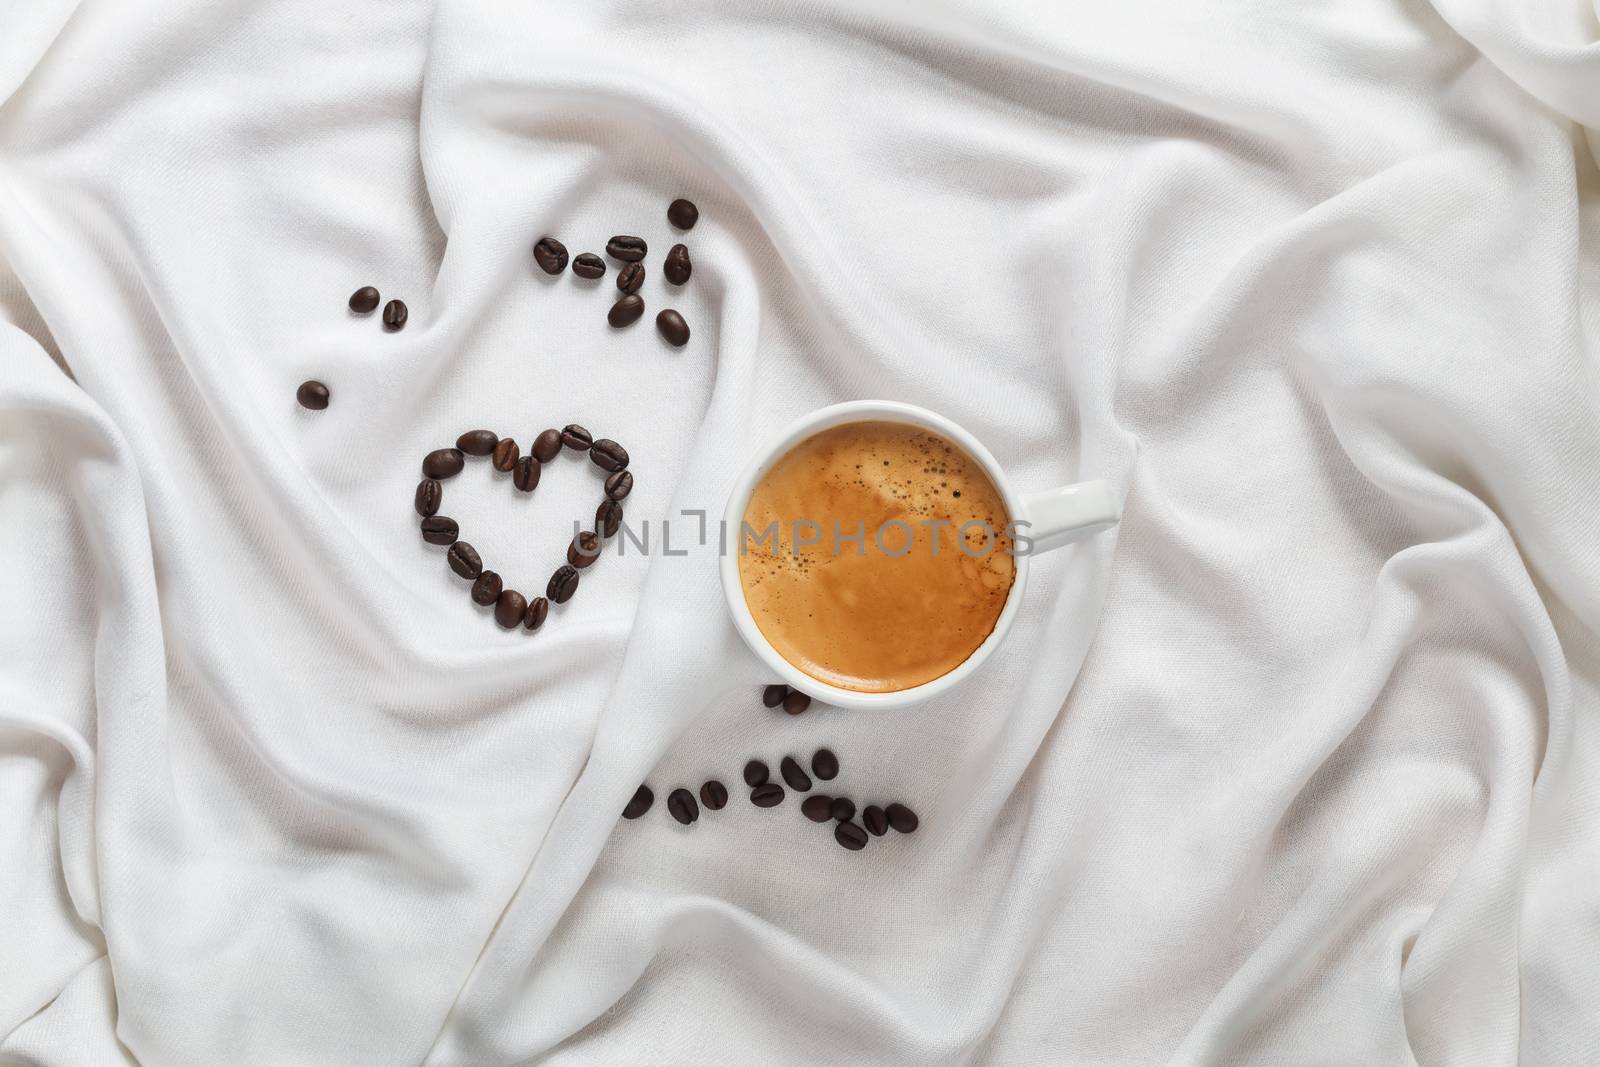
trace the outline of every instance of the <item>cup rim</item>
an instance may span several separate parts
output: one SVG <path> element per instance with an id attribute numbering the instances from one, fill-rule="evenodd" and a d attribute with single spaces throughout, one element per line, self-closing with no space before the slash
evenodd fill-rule
<path id="1" fill-rule="evenodd" d="M 753 489 L 774 463 L 803 440 L 825 429 L 856 422 L 887 421 L 921 426 L 951 439 L 980 463 L 1000 493 L 1012 523 L 1028 521 L 1025 503 L 998 462 L 974 435 L 943 415 L 915 405 L 889 400 L 856 400 L 824 406 L 796 419 L 757 452 L 735 482 L 724 513 L 724 529 L 732 531 L 733 543 L 721 554 L 720 570 L 724 596 L 735 627 L 751 650 L 790 687 L 838 708 L 867 709 L 905 706 L 933 698 L 958 685 L 980 667 L 1004 639 L 1019 612 L 1029 568 L 1028 553 L 1014 554 L 1015 572 L 1008 599 L 987 638 L 960 665 L 934 679 L 906 689 L 887 692 L 864 692 L 842 688 L 816 679 L 785 659 L 768 641 L 756 623 L 743 594 L 738 565 L 743 516 Z"/>

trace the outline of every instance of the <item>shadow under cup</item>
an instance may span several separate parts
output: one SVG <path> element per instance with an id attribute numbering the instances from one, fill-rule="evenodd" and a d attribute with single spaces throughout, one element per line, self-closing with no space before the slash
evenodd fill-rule
<path id="1" fill-rule="evenodd" d="M 1017 534 L 1005 494 L 979 459 L 945 434 L 921 422 L 869 418 L 821 427 L 792 443 L 759 476 L 746 499 L 734 550 L 743 602 L 765 642 L 788 664 L 822 685 L 862 694 L 897 694 L 942 678 L 972 658 L 999 626 L 1018 578 Z"/>

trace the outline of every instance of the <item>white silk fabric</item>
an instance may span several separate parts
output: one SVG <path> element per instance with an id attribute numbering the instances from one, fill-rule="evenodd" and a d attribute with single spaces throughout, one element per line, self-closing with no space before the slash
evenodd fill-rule
<path id="1" fill-rule="evenodd" d="M 1600 23 L 1588 0 L 685 2 L 16 0 L 0 6 L 0 1063 L 44 1067 L 731 1064 L 1589 1065 L 1600 1050 L 1600 171 Z M 605 556 L 538 636 L 498 631 L 418 533 L 410 502 L 421 455 L 480 425 L 520 439 L 574 420 L 629 447 L 637 480 L 629 521 L 717 514 L 745 455 L 797 414 L 869 396 L 921 403 L 972 429 L 1026 491 L 1101 476 L 1128 493 L 1119 531 L 1039 559 L 1012 639 L 967 685 L 931 703 L 879 716 L 820 707 L 793 719 L 760 707 L 761 672 L 724 617 L 713 550 Z M 446 486 L 447 511 L 510 585 L 536 592 L 598 494 L 595 473 L 573 459 L 520 498 L 478 462 Z M 842 761 L 832 792 L 914 806 L 922 827 L 849 854 L 797 807 L 753 808 L 739 767 L 829 745 Z M 611 284 L 543 276 L 528 253 L 549 232 L 578 254 L 626 232 L 651 243 L 644 323 L 610 331 Z M 732 804 L 680 828 L 660 798 L 717 776 Z M 366 283 L 409 303 L 410 325 L 394 335 L 344 305 Z M 681 290 L 660 279 L 659 254 L 684 239 L 696 269 Z M 670 304 L 694 330 L 682 351 L 663 345 L 650 320 Z M 702 221 L 682 237 L 664 219 L 674 196 L 696 200 Z M 617 815 L 642 780 L 659 799 L 636 823 Z M 294 405 L 304 378 L 331 386 L 326 412 Z"/>

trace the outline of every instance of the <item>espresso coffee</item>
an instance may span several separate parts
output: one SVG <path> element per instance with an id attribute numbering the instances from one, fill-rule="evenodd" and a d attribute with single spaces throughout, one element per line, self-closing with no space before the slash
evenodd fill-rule
<path id="1" fill-rule="evenodd" d="M 980 463 L 943 436 L 916 425 L 870 420 L 821 431 L 790 449 L 758 482 L 747 504 L 737 546 L 741 589 L 759 630 L 780 655 L 806 674 L 836 687 L 865 692 L 894 692 L 923 684 L 956 669 L 994 630 L 1015 578 L 1010 519 L 1001 494 Z"/>

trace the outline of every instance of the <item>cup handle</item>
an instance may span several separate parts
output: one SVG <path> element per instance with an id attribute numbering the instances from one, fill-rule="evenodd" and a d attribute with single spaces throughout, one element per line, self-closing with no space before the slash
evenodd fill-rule
<path id="1" fill-rule="evenodd" d="M 1023 500 L 1031 526 L 1023 532 L 1033 541 L 1032 553 L 1049 551 L 1106 530 L 1119 523 L 1123 500 L 1110 483 L 1100 480 L 1091 480 L 1024 495 Z"/>

